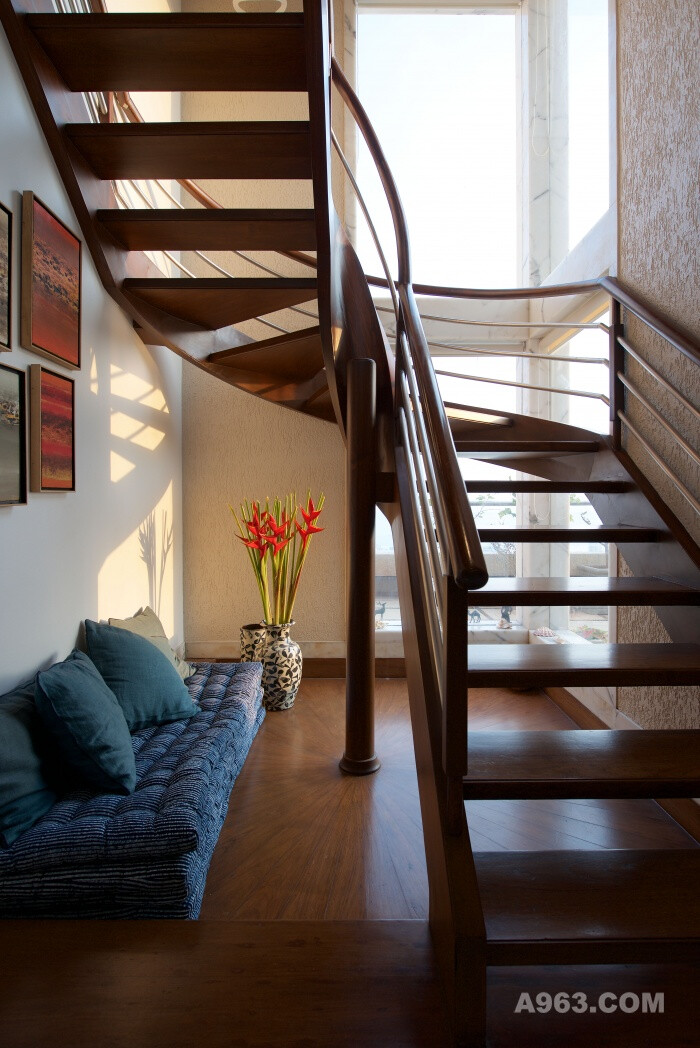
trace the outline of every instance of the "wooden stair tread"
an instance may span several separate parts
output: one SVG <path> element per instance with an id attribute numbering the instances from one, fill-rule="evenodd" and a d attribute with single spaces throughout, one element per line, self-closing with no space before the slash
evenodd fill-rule
<path id="1" fill-rule="evenodd" d="M 700 603 L 700 590 L 656 578 L 612 578 L 598 577 L 490 578 L 484 587 L 474 592 L 474 602 L 481 606 L 500 606 L 504 604 L 522 605 L 612 605 L 616 606 L 655 605 L 695 605 Z"/>
<path id="2" fill-rule="evenodd" d="M 121 124 L 68 124 L 64 130 L 66 136 L 79 151 L 99 178 L 107 180 L 118 178 L 146 178 L 311 179 L 311 163 L 309 124 L 305 121 L 246 121 L 242 122 L 200 122 Z"/>
<path id="3" fill-rule="evenodd" d="M 475 862 L 484 910 L 488 964 L 637 963 L 684 957 L 700 958 L 700 905 L 697 888 L 700 878 L 700 848 L 692 847 L 687 850 L 655 851 L 567 851 L 475 853 Z"/>
<path id="4" fill-rule="evenodd" d="M 158 91 L 305 91 L 307 86 L 303 14 L 217 14 L 192 13 L 148 14 L 103 14 L 35 15 L 27 17 L 27 24 L 71 90 Z"/>
<path id="5" fill-rule="evenodd" d="M 631 482 L 619 480 L 562 481 L 546 480 L 466 480 L 467 494 L 492 493 L 543 493 L 547 494 L 556 493 L 620 493 L 633 490 L 634 486 Z"/>
<path id="6" fill-rule="evenodd" d="M 316 326 L 210 355 L 208 361 L 219 365 L 271 374 L 278 374 L 299 379 L 309 378 L 324 368 L 320 328 Z"/>
<path id="7" fill-rule="evenodd" d="M 458 452 L 487 455 L 492 458 L 499 455 L 528 454 L 541 454 L 586 453 L 598 451 L 601 445 L 599 441 L 574 439 L 568 440 L 498 440 L 494 435 L 489 439 L 483 440 L 466 437 L 455 436 L 455 447 Z"/>
<path id="8" fill-rule="evenodd" d="M 655 529 L 627 525 L 609 526 L 600 525 L 581 528 L 544 525 L 533 525 L 520 527 L 510 527 L 478 528 L 481 541 L 536 542 L 566 542 L 570 543 L 587 542 L 656 542 L 660 533 Z"/>
<path id="9" fill-rule="evenodd" d="M 122 285 L 124 292 L 143 300 L 165 312 L 212 330 L 234 324 L 314 299 L 316 292 L 316 280 L 312 278 L 275 279 L 195 278 L 125 279 Z"/>
<path id="10" fill-rule="evenodd" d="M 105 228 L 128 250 L 273 250 L 284 249 L 313 250 L 316 246 L 316 233 L 314 212 L 310 209 L 223 209 L 212 210 L 194 208 L 183 210 L 170 209 L 156 210 L 147 209 L 99 210 L 95 218 Z"/>
<path id="11" fill-rule="evenodd" d="M 553 731 L 471 731 L 468 737 L 468 773 L 464 778 L 464 796 L 469 799 L 682 797 L 692 797 L 700 794 L 700 731 L 574 730 Z"/>
<path id="12" fill-rule="evenodd" d="M 700 644 L 558 644 L 469 644 L 467 683 L 469 687 L 538 687 L 614 685 L 694 685 L 700 683 Z"/>

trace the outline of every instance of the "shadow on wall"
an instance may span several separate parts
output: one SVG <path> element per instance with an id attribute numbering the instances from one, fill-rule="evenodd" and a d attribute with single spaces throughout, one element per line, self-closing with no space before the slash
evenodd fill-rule
<path id="1" fill-rule="evenodd" d="M 174 484 L 180 465 L 176 423 L 168 404 L 166 377 L 162 373 L 154 356 L 145 347 L 137 359 L 131 353 L 128 366 L 111 361 L 103 368 L 94 353 L 91 360 L 90 389 L 99 402 L 101 427 L 105 423 L 104 406 L 108 404 L 109 488 L 106 505 L 115 504 L 123 538 L 114 536 L 98 572 L 98 614 L 101 618 L 129 616 L 141 605 L 149 604 L 161 619 L 168 636 L 174 635 L 176 616 L 175 568 L 177 547 L 182 538 L 175 525 Z"/>

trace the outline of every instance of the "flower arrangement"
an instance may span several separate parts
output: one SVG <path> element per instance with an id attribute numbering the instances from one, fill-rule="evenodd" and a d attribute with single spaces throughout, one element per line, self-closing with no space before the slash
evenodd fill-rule
<path id="1" fill-rule="evenodd" d="M 243 502 L 240 507 L 240 516 L 229 506 L 238 527 L 238 538 L 246 547 L 255 575 L 263 607 L 263 617 L 266 625 L 278 625 L 290 622 L 302 572 L 312 536 L 324 530 L 315 523 L 322 512 L 325 496 L 321 494 L 316 505 L 308 493 L 306 507 L 297 504 L 295 494 L 289 494 L 283 499 L 267 500 L 263 510 L 259 502 Z"/>

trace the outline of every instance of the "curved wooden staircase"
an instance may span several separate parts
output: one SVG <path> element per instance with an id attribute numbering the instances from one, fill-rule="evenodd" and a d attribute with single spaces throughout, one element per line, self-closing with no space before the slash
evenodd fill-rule
<path id="1" fill-rule="evenodd" d="M 411 283 L 407 232 L 391 176 L 362 108 L 337 68 L 332 74 L 375 155 L 394 215 L 399 246 L 398 335 L 395 359 L 389 349 L 361 267 L 335 212 L 330 185 L 330 63 L 327 7 L 321 0 L 308 0 L 305 15 L 58 15 L 40 0 L 0 0 L 0 14 L 100 277 L 148 344 L 164 344 L 187 360 L 250 393 L 342 426 L 355 453 L 350 508 L 366 516 L 365 533 L 352 539 L 357 566 L 368 551 L 375 503 L 393 519 L 409 685 L 431 892 L 431 928 L 445 974 L 456 1044 L 484 1044 L 487 965 L 647 962 L 700 958 L 700 928 L 697 898 L 700 852 L 472 854 L 464 801 L 479 798 L 626 797 L 691 797 L 700 795 L 699 731 L 468 732 L 468 688 L 700 683 L 700 550 L 622 448 L 619 435 L 621 306 L 632 310 L 697 363 L 698 345 L 651 314 L 612 281 L 598 282 L 613 298 L 613 439 L 540 419 L 464 405 L 442 405 Z M 592 530 L 536 526 L 480 531 L 475 524 L 455 452 L 520 470 L 522 479 L 468 483 L 469 494 L 586 492 L 601 521 L 595 540 L 616 543 L 636 576 L 629 579 L 487 579 L 481 541 L 544 542 L 589 541 Z M 655 606 L 671 638 L 671 644 L 467 646 L 467 609 L 476 589 L 481 606 L 575 603 Z M 309 91 L 309 121 L 155 124 L 91 120 L 81 92 L 127 92 L 131 90 Z M 198 206 L 160 210 L 120 208 L 113 181 L 135 179 L 189 180 L 198 178 L 313 179 L 314 210 L 237 210 L 222 208 L 200 193 Z M 164 275 L 144 252 L 186 252 L 272 250 L 303 267 L 303 276 L 250 278 Z M 318 323 L 256 341 L 235 326 L 318 298 Z M 357 645 L 371 648 L 374 620 L 369 577 L 371 555 L 362 585 L 351 577 L 350 621 Z M 357 360 L 373 362 L 362 378 L 351 374 Z M 372 751 L 365 721 L 358 738 Z"/>

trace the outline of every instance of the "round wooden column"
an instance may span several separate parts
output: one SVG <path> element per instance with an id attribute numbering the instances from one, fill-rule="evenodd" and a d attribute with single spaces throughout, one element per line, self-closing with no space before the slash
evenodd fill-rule
<path id="1" fill-rule="evenodd" d="M 347 566 L 346 745 L 339 767 L 345 772 L 357 775 L 371 774 L 381 766 L 374 749 L 375 611 L 375 554 L 374 550 L 376 453 L 376 366 L 374 360 L 363 358 L 349 361 L 347 376 L 347 500 L 346 504 Z"/>

